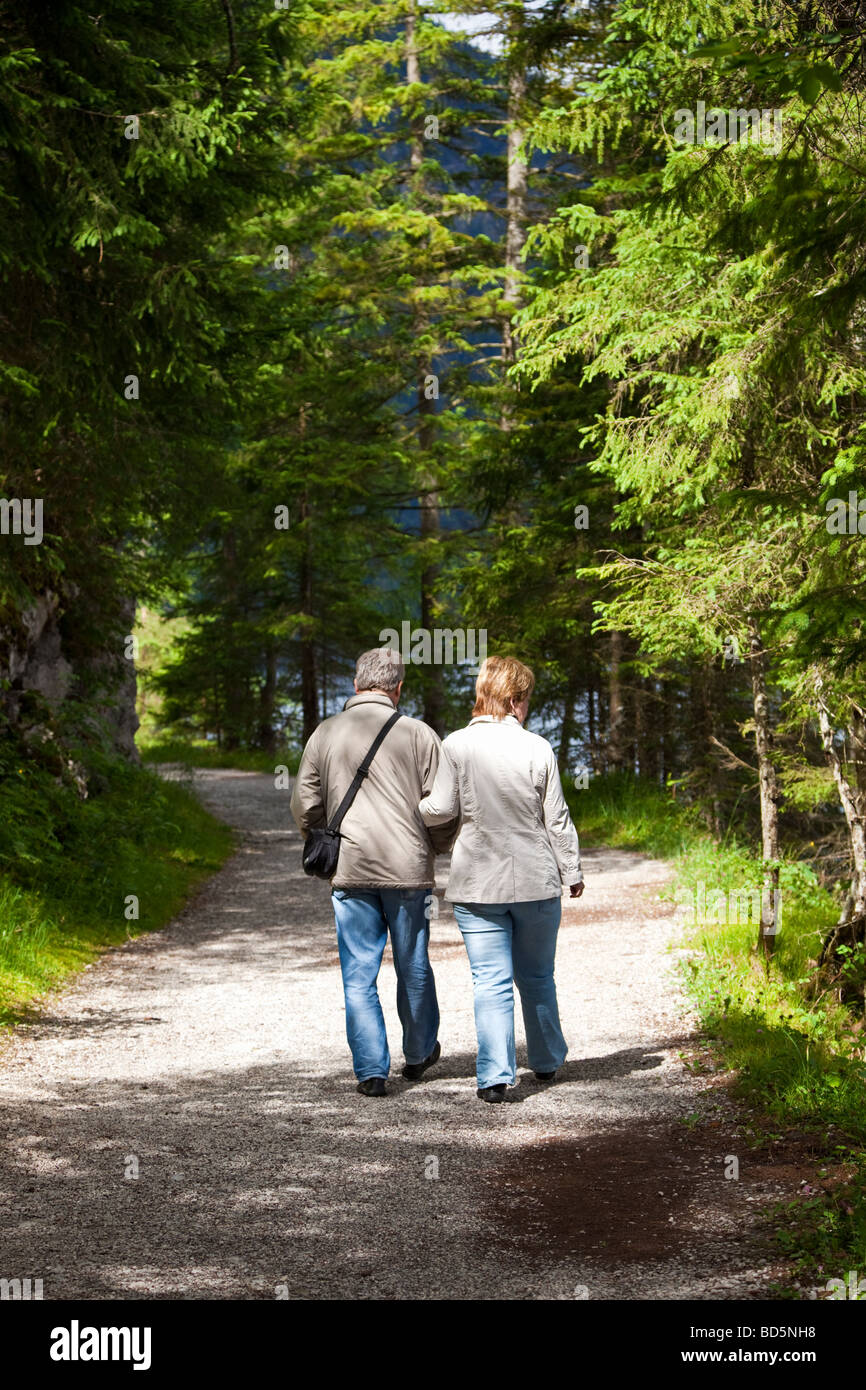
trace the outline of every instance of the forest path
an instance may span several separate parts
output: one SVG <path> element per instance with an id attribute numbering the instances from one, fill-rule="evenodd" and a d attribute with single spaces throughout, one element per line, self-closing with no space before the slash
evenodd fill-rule
<path id="1" fill-rule="evenodd" d="M 563 1025 L 571 1052 L 555 1086 L 541 1087 L 524 1067 L 504 1106 L 483 1105 L 475 1096 L 472 984 L 460 934 L 448 909 L 432 925 L 432 956 L 442 1012 L 442 1060 L 419 1085 L 403 1082 L 390 951 L 379 979 L 393 1056 L 389 1098 L 377 1101 L 356 1095 L 345 1036 L 340 974 L 327 884 L 305 878 L 286 793 L 264 774 L 200 770 L 194 784 L 207 807 L 240 830 L 240 849 L 168 928 L 111 951 L 48 1002 L 39 1020 L 16 1030 L 0 1055 L 2 1277 L 43 1278 L 45 1298 L 728 1299 L 762 1296 L 774 1272 L 758 1216 L 783 1190 L 776 1174 L 753 1164 L 727 1092 L 685 1067 L 679 1055 L 693 1046 L 692 1021 L 675 981 L 672 906 L 657 897 L 668 868 L 637 853 L 585 850 L 586 892 L 580 902 L 565 902 L 556 969 Z M 740 1181 L 725 1179 L 726 1155 L 739 1156 Z"/>

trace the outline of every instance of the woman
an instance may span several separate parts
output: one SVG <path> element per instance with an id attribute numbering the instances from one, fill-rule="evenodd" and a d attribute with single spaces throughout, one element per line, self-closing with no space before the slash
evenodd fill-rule
<path id="1" fill-rule="evenodd" d="M 442 825 L 460 815 L 462 825 L 454 847 L 446 898 L 451 903 L 467 949 L 473 976 L 477 1038 L 477 1095 L 486 1102 L 502 1102 L 507 1086 L 516 1082 L 513 981 L 520 991 L 529 1063 L 539 1081 L 553 1081 L 568 1052 L 561 1029 L 553 974 L 563 884 L 569 883 L 572 898 L 584 892 L 578 838 L 564 799 L 554 753 L 548 741 L 523 729 L 535 680 L 531 669 L 513 658 L 489 657 L 482 664 L 476 684 L 476 700 L 470 725 L 446 737 L 433 789 L 418 807 L 427 826 Z"/>

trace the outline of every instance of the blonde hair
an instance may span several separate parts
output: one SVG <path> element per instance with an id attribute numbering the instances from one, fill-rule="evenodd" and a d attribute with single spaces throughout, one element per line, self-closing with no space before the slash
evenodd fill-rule
<path id="1" fill-rule="evenodd" d="M 488 715 L 502 719 L 511 713 L 511 699 L 518 703 L 531 696 L 535 685 L 535 678 L 531 669 L 515 658 L 491 656 L 485 659 L 481 666 L 476 682 L 476 699 L 472 716 Z"/>

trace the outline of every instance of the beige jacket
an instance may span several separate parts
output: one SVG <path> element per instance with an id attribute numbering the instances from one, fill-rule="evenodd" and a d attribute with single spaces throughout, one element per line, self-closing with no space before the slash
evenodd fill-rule
<path id="1" fill-rule="evenodd" d="M 442 757 L 432 792 L 420 804 L 420 812 L 429 827 L 447 823 L 458 813 L 463 821 L 452 855 L 451 871 L 445 896 L 448 901 L 481 904 L 538 900 L 561 896 L 562 886 L 583 881 L 578 838 L 566 804 L 553 749 L 543 737 L 525 730 L 513 715 L 499 721 L 490 716 L 477 716 L 464 728 L 447 737 L 442 746 Z"/>
<path id="2" fill-rule="evenodd" d="M 433 730 L 423 722 L 404 715 L 392 728 L 377 752 L 370 769 L 340 827 L 341 841 L 337 871 L 331 882 L 335 889 L 433 888 L 435 854 L 450 848 L 457 830 L 457 820 L 435 831 L 428 830 L 417 809 L 420 799 L 432 789 L 440 758 L 441 742 Z M 379 729 L 395 711 L 388 695 L 365 691 L 349 699 L 342 712 L 320 723 L 305 748 L 291 797 L 291 812 L 304 838 L 311 828 L 325 827 L 338 808 Z"/>

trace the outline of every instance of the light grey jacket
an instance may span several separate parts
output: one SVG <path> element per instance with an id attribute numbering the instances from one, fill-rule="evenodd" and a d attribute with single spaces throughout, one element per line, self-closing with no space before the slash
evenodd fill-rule
<path id="1" fill-rule="evenodd" d="M 500 720 L 478 715 L 466 727 L 448 736 L 442 745 L 442 756 L 432 792 L 421 801 L 419 810 L 428 826 L 444 825 L 459 813 L 462 823 L 454 848 L 445 899 L 456 902 L 487 903 L 531 901 L 561 896 L 562 886 L 583 881 L 578 838 L 565 801 L 554 752 L 547 740 L 524 729 L 513 715 Z"/>
<path id="2" fill-rule="evenodd" d="M 451 848 L 458 822 L 435 831 L 428 830 L 417 809 L 419 799 L 432 789 L 440 757 L 441 743 L 434 731 L 424 722 L 405 716 L 396 722 L 377 752 L 370 769 L 340 827 L 341 841 L 337 871 L 330 883 L 337 889 L 433 888 L 436 853 Z M 324 827 L 337 810 L 375 736 L 395 710 L 388 695 L 366 691 L 349 698 L 342 712 L 320 723 L 305 747 L 291 798 L 291 812 L 305 839 L 309 829 Z"/>

